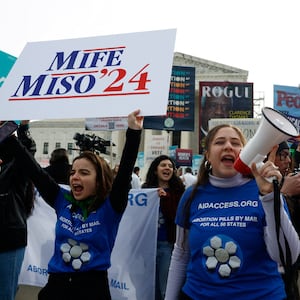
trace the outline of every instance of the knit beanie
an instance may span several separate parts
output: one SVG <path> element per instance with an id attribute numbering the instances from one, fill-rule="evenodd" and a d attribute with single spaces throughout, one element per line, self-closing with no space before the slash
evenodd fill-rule
<path id="1" fill-rule="evenodd" d="M 276 153 L 276 155 L 280 153 L 281 151 L 286 149 L 289 150 L 290 148 L 287 142 L 285 141 L 281 143 L 280 143 Z"/>

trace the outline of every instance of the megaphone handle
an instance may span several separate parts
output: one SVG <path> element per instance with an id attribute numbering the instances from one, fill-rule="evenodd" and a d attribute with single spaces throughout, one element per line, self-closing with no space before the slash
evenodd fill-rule
<path id="1" fill-rule="evenodd" d="M 265 178 L 267 181 L 271 183 L 275 181 L 276 180 L 278 180 L 276 176 L 272 176 L 272 177 Z"/>
<path id="2" fill-rule="evenodd" d="M 272 183 L 274 180 L 278 180 L 276 176 L 272 176 L 267 178 L 266 176 L 265 178 L 268 182 Z M 263 162 L 259 162 L 255 164 L 257 165 L 256 166 L 258 170 L 265 164 Z"/>

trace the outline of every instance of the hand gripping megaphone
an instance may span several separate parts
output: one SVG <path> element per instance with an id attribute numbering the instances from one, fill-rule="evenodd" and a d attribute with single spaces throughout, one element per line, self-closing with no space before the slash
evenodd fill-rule
<path id="1" fill-rule="evenodd" d="M 252 163 L 256 163 L 258 168 L 263 161 L 274 146 L 282 142 L 287 140 L 292 137 L 297 137 L 299 134 L 298 130 L 294 124 L 283 114 L 274 109 L 265 106 L 262 110 L 262 117 L 260 123 L 256 132 L 254 136 L 250 139 L 246 145 L 241 151 L 239 156 L 234 164 L 234 168 L 239 172 L 244 175 L 251 174 L 251 168 Z"/>

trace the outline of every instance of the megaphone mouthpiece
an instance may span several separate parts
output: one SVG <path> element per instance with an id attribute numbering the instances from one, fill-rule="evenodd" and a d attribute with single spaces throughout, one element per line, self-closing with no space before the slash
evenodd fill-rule
<path id="1" fill-rule="evenodd" d="M 234 163 L 234 168 L 240 173 L 244 175 L 248 175 L 252 173 L 251 169 L 249 168 L 247 164 L 246 164 L 241 160 L 240 156 L 239 156 Z"/>
<path id="2" fill-rule="evenodd" d="M 245 175 L 251 174 L 251 168 L 252 163 L 259 163 L 263 161 L 274 146 L 282 142 L 287 140 L 292 137 L 297 137 L 299 134 L 298 130 L 294 124 L 283 114 L 276 110 L 265 106 L 262 110 L 262 117 L 258 128 L 254 136 L 253 136 L 242 150 L 238 158 L 234 164 L 234 168 L 239 172 Z"/>

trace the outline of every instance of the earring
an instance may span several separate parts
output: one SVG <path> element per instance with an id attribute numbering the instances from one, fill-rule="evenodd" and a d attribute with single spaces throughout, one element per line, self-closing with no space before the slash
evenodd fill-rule
<path id="1" fill-rule="evenodd" d="M 205 161 L 204 165 L 206 170 L 209 171 L 213 168 L 212 167 L 209 161 Z"/>

